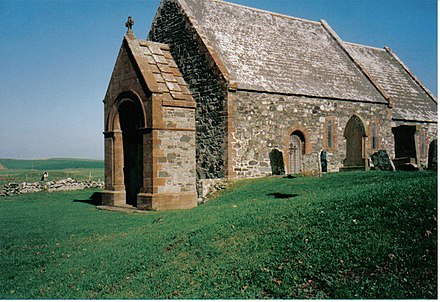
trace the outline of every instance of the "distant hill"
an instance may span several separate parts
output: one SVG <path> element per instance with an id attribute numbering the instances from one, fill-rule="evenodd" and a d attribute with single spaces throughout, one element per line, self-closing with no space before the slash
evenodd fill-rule
<path id="1" fill-rule="evenodd" d="M 0 159 L 0 170 L 5 169 L 18 169 L 51 170 L 73 169 L 80 168 L 84 168 L 88 169 L 93 168 L 104 168 L 104 161 L 102 160 L 76 159 L 70 158 L 51 158 L 47 159 L 26 160 L 10 159 Z"/>

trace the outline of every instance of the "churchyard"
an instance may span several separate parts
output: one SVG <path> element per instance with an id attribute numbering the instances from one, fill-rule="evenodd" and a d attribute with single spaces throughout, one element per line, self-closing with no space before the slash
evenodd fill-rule
<path id="1" fill-rule="evenodd" d="M 133 213 L 110 212 L 97 209 L 90 197 L 96 190 L 86 190 L 67 192 L 25 194 L 0 198 L 0 299 L 126 298 L 133 299 L 179 298 L 244 299 L 337 298 L 402 299 L 437 298 L 437 174 L 433 172 L 393 172 L 369 171 L 325 174 L 321 177 L 266 178 L 234 182 L 217 197 L 191 210 Z"/>

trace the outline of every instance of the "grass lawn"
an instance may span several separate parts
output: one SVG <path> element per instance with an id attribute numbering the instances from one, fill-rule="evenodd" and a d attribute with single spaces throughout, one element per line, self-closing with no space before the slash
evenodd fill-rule
<path id="1" fill-rule="evenodd" d="M 0 159 L 0 186 L 12 182 L 36 182 L 41 180 L 41 176 L 45 170 L 49 173 L 49 180 L 57 180 L 69 177 L 78 180 L 104 180 L 104 162 L 100 160 L 74 159 L 53 159 L 31 160 Z"/>
<path id="2" fill-rule="evenodd" d="M 191 210 L 131 214 L 101 211 L 85 201 L 94 191 L 84 191 L 28 194 L 0 199 L 0 299 L 121 298 L 139 299 L 172 298 L 259 299 L 264 298 L 354 298 L 397 299 L 437 298 L 437 174 L 428 172 L 371 172 L 367 173 L 351 172 L 325 175 L 321 178 L 274 178 L 240 181 L 222 195 L 206 204 Z"/>

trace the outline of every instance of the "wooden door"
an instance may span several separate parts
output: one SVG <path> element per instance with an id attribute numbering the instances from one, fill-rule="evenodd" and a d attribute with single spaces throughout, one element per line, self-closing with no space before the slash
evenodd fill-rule
<path id="1" fill-rule="evenodd" d="M 290 136 L 290 168 L 289 170 L 290 174 L 296 174 L 301 173 L 302 169 L 303 144 L 303 143 L 298 135 L 294 134 Z"/>

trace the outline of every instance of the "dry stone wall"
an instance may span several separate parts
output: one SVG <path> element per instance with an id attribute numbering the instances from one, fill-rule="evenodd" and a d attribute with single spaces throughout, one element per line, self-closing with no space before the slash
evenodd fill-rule
<path id="1" fill-rule="evenodd" d="M 86 189 L 91 188 L 95 188 L 100 189 L 104 188 L 104 181 L 78 181 L 70 178 L 60 180 L 45 182 L 34 182 L 10 183 L 1 187 L 0 188 L 0 196 L 7 196 L 23 194 L 31 193 L 35 193 L 43 191 L 53 192 L 60 191 L 69 191 Z"/>
<path id="2" fill-rule="evenodd" d="M 225 105 L 226 96 L 219 79 L 214 72 L 213 63 L 208 60 L 195 31 L 188 26 L 186 17 L 174 1 L 163 1 L 155 22 L 148 38 L 153 41 L 169 44 L 171 52 L 197 104 L 196 113 L 196 147 L 197 179 L 214 178 L 222 178 L 224 174 L 226 112 Z"/>
<path id="3" fill-rule="evenodd" d="M 238 91 L 230 95 L 233 106 L 232 165 L 237 177 L 257 177 L 271 175 L 271 171 L 269 154 L 271 150 L 276 149 L 284 153 L 284 164 L 288 166 L 289 138 L 292 132 L 296 130 L 300 131 L 305 135 L 306 153 L 303 157 L 303 163 L 304 171 L 319 171 L 320 154 L 323 149 L 327 151 L 328 172 L 338 171 L 342 167 L 346 154 L 346 142 L 344 136 L 344 129 L 351 116 L 358 115 L 364 122 L 367 134 L 370 124 L 374 121 L 379 127 L 379 146 L 393 156 L 393 136 L 391 132 L 390 117 L 390 110 L 383 104 L 359 103 L 326 99 L 242 91 Z M 333 140 L 336 146 L 326 149 L 324 145 L 325 121 L 330 117 L 334 124 Z M 375 153 L 367 148 L 371 145 L 370 138 L 366 137 L 367 154 Z M 287 166 L 286 173 L 290 173 Z"/>

